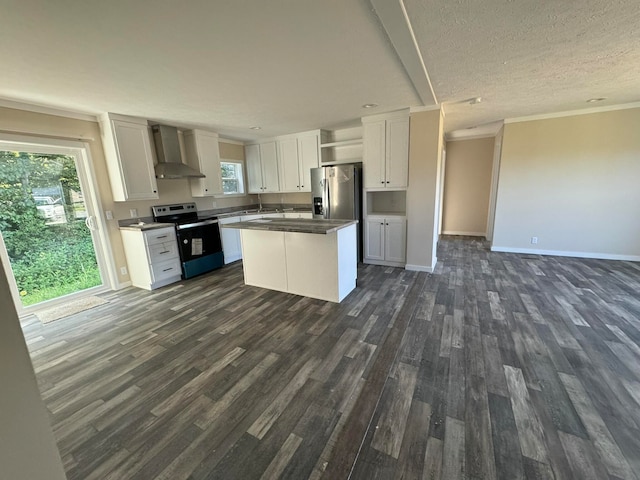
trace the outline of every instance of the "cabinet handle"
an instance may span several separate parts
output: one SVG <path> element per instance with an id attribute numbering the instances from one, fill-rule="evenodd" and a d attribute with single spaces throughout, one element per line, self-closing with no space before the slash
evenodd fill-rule
<path id="1" fill-rule="evenodd" d="M 380 223 L 380 225 L 384 225 L 384 223 Z"/>
<path id="2" fill-rule="evenodd" d="M 382 181 L 381 180 L 381 184 L 384 184 L 386 182 Z"/>
<path id="3" fill-rule="evenodd" d="M 387 223 L 384 225 L 388 226 L 390 224 Z"/>
<path id="4" fill-rule="evenodd" d="M 159 254 L 163 254 L 170 253 L 170 251 L 161 251 L 163 252 L 159 252 Z"/>
<path id="5" fill-rule="evenodd" d="M 391 182 L 387 181 L 386 181 L 387 184 Z"/>
<path id="6" fill-rule="evenodd" d="M 162 235 L 164 236 L 158 236 L 155 238 L 159 239 L 163 238 L 167 238 L 167 235 Z"/>
<path id="7" fill-rule="evenodd" d="M 157 190 L 153 190 L 153 193 L 157 193 Z"/>
<path id="8" fill-rule="evenodd" d="M 165 269 L 162 271 L 165 272 L 173 270 L 173 267 Z"/>

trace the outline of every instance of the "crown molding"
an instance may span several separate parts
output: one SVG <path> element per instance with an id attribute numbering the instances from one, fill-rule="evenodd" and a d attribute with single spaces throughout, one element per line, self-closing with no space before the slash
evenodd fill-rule
<path id="1" fill-rule="evenodd" d="M 220 142 L 218 143 L 225 143 L 229 144 L 240 145 L 244 146 L 246 143 L 247 142 L 231 139 L 223 137 L 219 137 L 218 141 Z"/>
<path id="2" fill-rule="evenodd" d="M 57 116 L 92 122 L 98 122 L 98 116 L 82 112 L 73 111 L 42 105 L 26 103 L 0 97 L 0 107 L 2 107 L 31 112 Z"/>
<path id="3" fill-rule="evenodd" d="M 418 113 L 430 111 L 439 110 L 444 114 L 444 112 L 442 108 L 441 109 L 441 104 L 435 104 L 437 105 L 421 106 L 414 106 L 410 107 L 409 112 L 410 114 L 414 113 Z"/>
<path id="4" fill-rule="evenodd" d="M 454 142 L 470 140 L 474 140 L 486 138 L 495 138 L 496 134 L 486 133 L 479 133 L 479 134 L 471 136 L 459 137 L 448 137 L 446 134 L 445 137 L 446 142 Z"/>
<path id="5" fill-rule="evenodd" d="M 506 124 L 549 119 L 566 117 L 571 116 L 584 115 L 598 113 L 636 108 L 640 108 L 640 102 L 634 102 L 632 103 L 597 107 L 589 108 L 567 111 L 545 114 L 517 117 L 505 119 L 504 122 Z"/>

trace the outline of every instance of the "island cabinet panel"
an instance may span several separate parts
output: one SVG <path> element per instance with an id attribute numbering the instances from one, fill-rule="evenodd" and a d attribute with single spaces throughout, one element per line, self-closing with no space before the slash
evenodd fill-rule
<path id="1" fill-rule="evenodd" d="M 272 231 L 242 230 L 241 233 L 244 276 L 245 284 L 281 291 L 287 291 L 287 268 L 284 237 L 285 232 Z"/>
<path id="2" fill-rule="evenodd" d="M 357 271 L 357 256 L 356 223 L 351 224 L 326 233 L 313 233 L 286 231 L 296 227 L 296 223 L 278 222 L 285 225 L 281 231 L 277 226 L 270 230 L 270 222 L 266 220 L 259 229 L 249 223 L 230 228 L 239 228 L 241 233 L 244 276 L 246 284 L 300 295 L 333 302 L 340 302 L 356 287 Z M 308 221 L 300 219 L 297 223 Z"/>
<path id="3" fill-rule="evenodd" d="M 304 296 L 335 302 L 340 302 L 356 287 L 357 273 L 357 233 L 356 225 L 352 225 L 325 235 L 318 235 L 289 232 L 285 232 L 285 241 L 287 265 L 288 292 Z"/>

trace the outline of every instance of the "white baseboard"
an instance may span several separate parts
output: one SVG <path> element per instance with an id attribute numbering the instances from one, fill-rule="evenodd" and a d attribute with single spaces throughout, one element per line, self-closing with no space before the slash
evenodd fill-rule
<path id="1" fill-rule="evenodd" d="M 412 271 L 422 272 L 433 273 L 434 268 L 433 267 L 418 265 L 414 265 L 409 264 L 405 265 L 405 270 Z"/>
<path id="2" fill-rule="evenodd" d="M 478 232 L 456 231 L 443 231 L 442 234 L 446 235 L 467 236 L 473 236 L 484 237 L 486 236 L 486 232 Z"/>
<path id="3" fill-rule="evenodd" d="M 596 259 L 611 260 L 634 261 L 640 261 L 640 256 L 634 255 L 607 254 L 605 253 L 581 252 L 548 250 L 524 248 L 519 248 L 496 246 L 492 246 L 491 251 L 495 252 L 514 253 L 544 255 Z"/>
<path id="4" fill-rule="evenodd" d="M 119 290 L 125 288 L 126 288 L 132 285 L 132 283 L 131 281 L 127 281 L 125 282 L 118 282 L 118 283 L 114 289 L 115 290 Z"/>
<path id="5" fill-rule="evenodd" d="M 400 267 L 405 267 L 405 263 L 393 262 L 387 261 L 373 260 L 365 258 L 362 263 L 369 264 L 377 265 L 381 266 Z"/>

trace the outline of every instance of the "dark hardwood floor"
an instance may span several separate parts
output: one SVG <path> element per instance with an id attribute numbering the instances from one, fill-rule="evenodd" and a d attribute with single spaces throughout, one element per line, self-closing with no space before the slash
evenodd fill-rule
<path id="1" fill-rule="evenodd" d="M 640 263 L 490 253 L 485 241 L 449 236 L 440 241 L 437 270 L 432 275 L 370 265 L 360 265 L 358 287 L 341 305 L 243 286 L 241 264 L 152 292 L 132 288 L 103 295 L 110 303 L 43 327 L 34 316 L 23 319 L 23 329 L 69 479 L 374 479 L 640 479 Z"/>

